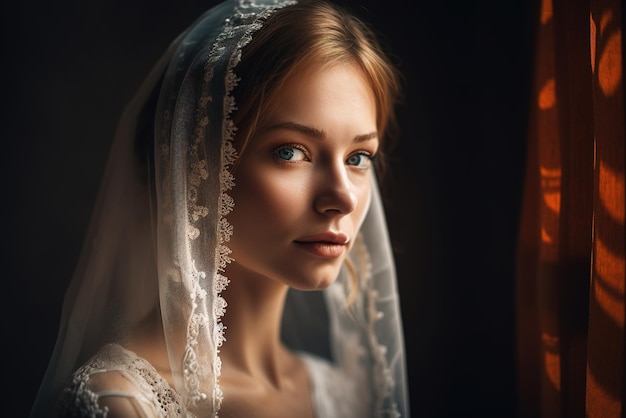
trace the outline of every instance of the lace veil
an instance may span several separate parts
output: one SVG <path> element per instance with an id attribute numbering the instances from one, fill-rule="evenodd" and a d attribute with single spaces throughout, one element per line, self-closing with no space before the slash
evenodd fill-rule
<path id="1" fill-rule="evenodd" d="M 220 367 L 219 348 L 225 338 L 221 320 L 227 305 L 221 294 L 229 282 L 223 274 L 229 258 L 228 240 L 234 232 L 226 217 L 236 203 L 228 194 L 236 182 L 230 170 L 237 157 L 232 142 L 235 128 L 230 114 L 237 108 L 231 93 L 238 80 L 236 67 L 245 48 L 268 15 L 291 2 L 262 0 L 252 2 L 227 0 L 206 12 L 172 43 L 126 108 L 119 123 L 81 257 L 65 297 L 56 345 L 30 416 L 47 416 L 72 372 L 98 350 L 104 343 L 123 340 L 124 336 L 140 327 L 145 316 L 159 308 L 175 387 L 190 410 L 201 411 L 203 416 L 216 415 L 223 396 L 219 384 Z M 381 201 L 374 176 L 371 205 L 361 230 L 361 240 L 349 254 L 359 278 L 358 295 L 348 310 L 346 306 L 351 279 L 349 269 L 344 267 L 337 281 L 323 292 L 290 292 L 285 309 L 283 338 L 294 350 L 306 351 L 326 358 L 364 386 L 364 399 L 371 399 L 372 417 L 408 416 L 403 340 L 394 265 Z M 154 139 L 154 156 L 141 155 L 141 138 Z"/>

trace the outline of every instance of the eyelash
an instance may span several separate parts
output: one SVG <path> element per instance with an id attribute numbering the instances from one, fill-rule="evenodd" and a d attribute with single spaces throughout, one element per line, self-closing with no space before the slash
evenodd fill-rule
<path id="1" fill-rule="evenodd" d="M 278 154 L 281 150 L 288 149 L 295 149 L 300 151 L 304 154 L 305 160 L 306 161 L 310 161 L 310 155 L 307 149 L 303 146 L 299 144 L 284 144 L 274 149 L 273 153 L 274 153 L 275 157 L 284 162 L 290 162 L 290 160 L 288 160 L 281 158 Z"/>
<path id="2" fill-rule="evenodd" d="M 361 156 L 366 158 L 367 160 L 368 165 L 365 167 L 359 167 L 359 165 L 353 165 L 356 167 L 364 170 L 369 168 L 371 163 L 373 162 L 376 156 L 366 151 L 359 151 L 349 156 L 346 160 L 346 162 L 350 159 L 356 156 Z"/>

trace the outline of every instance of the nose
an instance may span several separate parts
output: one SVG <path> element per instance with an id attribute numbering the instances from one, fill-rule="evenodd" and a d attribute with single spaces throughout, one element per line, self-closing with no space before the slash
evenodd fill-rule
<path id="1" fill-rule="evenodd" d="M 348 214 L 355 210 L 357 206 L 357 196 L 355 192 L 354 186 L 342 161 L 330 167 L 324 167 L 323 172 L 318 174 L 318 190 L 315 197 L 314 207 L 317 212 L 324 215 L 343 214 Z"/>

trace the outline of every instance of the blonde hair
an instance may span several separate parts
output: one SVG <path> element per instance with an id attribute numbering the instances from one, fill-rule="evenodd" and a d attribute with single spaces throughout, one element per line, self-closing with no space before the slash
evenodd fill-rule
<path id="1" fill-rule="evenodd" d="M 344 9 L 325 0 L 305 0 L 279 10 L 269 17 L 250 43 L 243 49 L 241 61 L 236 68 L 236 74 L 241 80 L 233 92 L 237 108 L 233 118 L 238 130 L 234 141 L 240 155 L 245 152 L 247 143 L 255 134 L 256 127 L 264 125 L 264 118 L 280 97 L 282 88 L 290 79 L 312 69 L 322 70 L 338 63 L 353 62 L 360 67 L 374 94 L 376 105 L 376 123 L 381 145 L 375 164 L 379 179 L 384 169 L 384 149 L 389 147 L 388 127 L 395 125 L 395 106 L 400 94 L 400 76 L 373 31 L 362 21 Z M 346 267 L 352 283 L 348 298 L 348 306 L 354 301 L 358 288 L 357 272 L 352 262 L 346 257 Z"/>

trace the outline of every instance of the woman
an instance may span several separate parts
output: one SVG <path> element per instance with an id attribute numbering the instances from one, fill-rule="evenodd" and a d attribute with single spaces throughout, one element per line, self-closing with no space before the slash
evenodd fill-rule
<path id="1" fill-rule="evenodd" d="M 408 416 L 403 343 L 394 268 L 372 162 L 384 143 L 384 132 L 391 120 L 398 87 L 396 73 L 366 26 L 337 7 L 324 2 L 260 1 L 227 1 L 209 10 L 173 42 L 122 117 L 82 258 L 67 293 L 58 340 L 31 416 L 44 416 L 54 410 L 57 416 L 168 417 L 172 416 L 271 417 L 369 417 Z"/>

